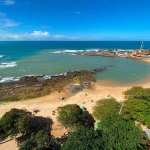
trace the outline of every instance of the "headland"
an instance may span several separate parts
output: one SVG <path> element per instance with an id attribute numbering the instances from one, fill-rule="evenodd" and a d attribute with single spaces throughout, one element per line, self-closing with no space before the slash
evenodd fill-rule
<path id="1" fill-rule="evenodd" d="M 79 55 L 94 56 L 110 57 L 122 57 L 126 58 L 139 60 L 143 61 L 150 62 L 150 50 L 121 50 L 115 49 L 112 49 L 108 50 L 99 50 L 91 52 L 92 51 L 87 51 L 71 52 L 67 52 L 65 53 Z"/>

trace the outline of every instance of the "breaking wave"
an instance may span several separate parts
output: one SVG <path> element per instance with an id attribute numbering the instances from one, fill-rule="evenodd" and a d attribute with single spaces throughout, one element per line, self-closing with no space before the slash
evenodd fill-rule
<path id="1" fill-rule="evenodd" d="M 51 79 L 51 77 L 52 77 L 56 76 L 54 77 L 61 76 L 66 76 L 68 72 L 66 72 L 64 73 L 57 74 L 51 75 L 41 75 L 35 74 L 27 75 L 19 77 L 1 77 L 0 75 L 0 83 L 11 82 L 15 82 L 20 80 L 21 78 L 26 76 L 27 77 L 38 77 L 39 80 L 44 80 Z"/>
<path id="2" fill-rule="evenodd" d="M 63 54 L 67 53 L 71 53 L 74 52 L 72 53 L 77 52 L 85 52 L 83 51 L 87 52 L 85 51 L 89 52 L 89 51 L 93 52 L 91 51 L 96 52 L 100 49 L 88 49 L 86 50 L 67 50 L 57 51 L 51 52 L 56 54 L 61 53 L 65 53 Z"/>
<path id="3" fill-rule="evenodd" d="M 17 66 L 17 62 L 8 62 L 10 63 L 5 62 L 0 64 L 0 68 L 4 68 L 13 67 Z"/>
<path id="4" fill-rule="evenodd" d="M 0 77 L 0 83 L 9 82 L 13 82 L 21 80 L 20 79 L 20 77 L 3 77 L 5 78 Z"/>

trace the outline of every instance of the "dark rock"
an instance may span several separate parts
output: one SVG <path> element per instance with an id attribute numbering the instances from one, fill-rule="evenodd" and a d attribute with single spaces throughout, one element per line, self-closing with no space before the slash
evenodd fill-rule
<path id="1" fill-rule="evenodd" d="M 67 72 L 66 75 L 55 76 L 51 76 L 51 78 L 50 79 L 40 80 L 38 79 L 44 77 L 42 76 L 26 76 L 22 77 L 19 81 L 6 83 L 0 83 L 0 100 L 5 100 L 9 99 L 10 100 L 14 100 L 30 98 L 39 96 L 43 96 L 48 94 L 54 91 L 58 91 L 59 92 L 63 91 L 65 86 L 72 83 L 80 83 L 80 85 L 84 88 L 89 88 L 91 85 L 91 81 L 95 81 L 92 76 L 99 72 L 109 69 L 109 68 L 113 66 L 105 66 L 105 67 L 92 70 L 92 71 L 83 70 L 81 71 Z"/>

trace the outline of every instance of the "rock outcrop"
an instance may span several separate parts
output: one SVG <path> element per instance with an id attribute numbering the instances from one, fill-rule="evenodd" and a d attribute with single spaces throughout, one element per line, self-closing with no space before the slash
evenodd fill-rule
<path id="1" fill-rule="evenodd" d="M 67 85 L 73 83 L 82 83 L 84 86 L 85 82 L 88 82 L 95 81 L 95 79 L 93 77 L 94 74 L 98 73 L 110 68 L 112 66 L 105 66 L 105 67 L 97 69 L 95 69 L 91 71 L 84 70 L 80 71 L 68 72 L 66 74 L 62 74 L 57 76 L 52 76 L 48 79 L 43 79 L 44 75 L 42 76 L 25 76 L 21 78 L 20 79 L 19 81 L 6 83 L 0 83 L 0 100 L 17 100 L 31 98 L 42 96 L 49 94 L 52 92 L 56 91 L 60 92 L 65 89 L 63 88 Z"/>

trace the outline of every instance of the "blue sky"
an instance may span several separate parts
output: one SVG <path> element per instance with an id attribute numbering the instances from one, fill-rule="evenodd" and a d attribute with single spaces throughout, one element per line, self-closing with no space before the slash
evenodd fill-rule
<path id="1" fill-rule="evenodd" d="M 150 40 L 150 0 L 0 0 L 0 40 L 76 40 L 128 40 L 139 40 L 143 41 Z"/>

